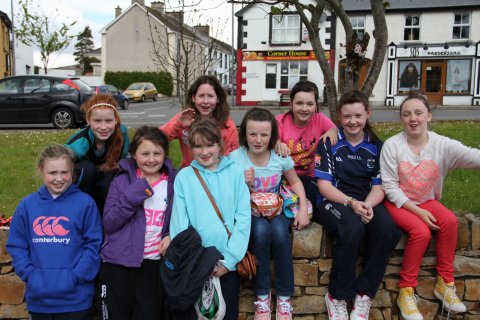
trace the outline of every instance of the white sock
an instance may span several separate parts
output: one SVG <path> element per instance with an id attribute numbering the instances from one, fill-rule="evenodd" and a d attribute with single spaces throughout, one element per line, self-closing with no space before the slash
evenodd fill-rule
<path id="1" fill-rule="evenodd" d="M 268 298 L 268 294 L 264 294 L 266 295 L 258 295 L 257 298 L 261 299 L 259 300 L 264 300 Z"/>
<path id="2" fill-rule="evenodd" d="M 279 300 L 284 301 L 286 301 L 290 299 L 292 297 L 288 296 L 279 296 Z"/>

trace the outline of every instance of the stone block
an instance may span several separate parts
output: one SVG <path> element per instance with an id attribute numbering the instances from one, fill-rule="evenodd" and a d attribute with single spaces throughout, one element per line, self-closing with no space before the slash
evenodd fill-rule
<path id="1" fill-rule="evenodd" d="M 480 248 L 480 219 L 478 218 L 475 218 L 471 219 L 471 245 L 473 250 L 479 250 Z"/>
<path id="2" fill-rule="evenodd" d="M 328 285 L 329 281 L 330 272 L 324 272 L 321 276 L 319 280 L 319 283 L 322 285 Z"/>
<path id="3" fill-rule="evenodd" d="M 393 291 L 397 292 L 399 290 L 398 287 L 398 278 L 387 277 L 385 278 L 384 279 L 385 289 L 391 291 Z"/>
<path id="4" fill-rule="evenodd" d="M 387 265 L 387 267 L 385 271 L 385 275 L 398 275 L 400 271 L 401 267 L 399 266 Z"/>
<path id="5" fill-rule="evenodd" d="M 315 320 L 315 316 L 313 314 L 311 315 L 295 315 L 293 316 L 293 320 Z"/>
<path id="6" fill-rule="evenodd" d="M 389 292 L 386 290 L 378 290 L 376 295 L 372 302 L 372 307 L 379 308 L 387 307 L 391 307 L 392 305 L 391 298 Z"/>
<path id="7" fill-rule="evenodd" d="M 454 263 L 455 275 L 458 276 L 466 275 L 473 276 L 480 276 L 480 266 L 479 259 L 468 257 L 467 257 L 456 255 L 455 258 Z"/>
<path id="8" fill-rule="evenodd" d="M 458 232 L 457 239 L 456 250 L 464 250 L 468 248 L 470 241 L 470 235 L 467 218 L 462 217 L 458 217 Z"/>
<path id="9" fill-rule="evenodd" d="M 9 231 L 9 227 L 0 227 L 0 264 L 5 263 L 10 263 L 12 260 L 6 249 L 6 242 L 8 238 Z"/>
<path id="10" fill-rule="evenodd" d="M 321 256 L 323 258 L 332 258 L 333 254 L 333 249 L 334 243 L 335 241 L 333 237 L 329 235 L 325 232 L 323 232 L 322 237 Z"/>
<path id="11" fill-rule="evenodd" d="M 383 314 L 382 313 L 380 309 L 374 308 L 372 308 L 370 309 L 369 320 L 384 320 Z"/>
<path id="12" fill-rule="evenodd" d="M 11 273 L 9 274 L 0 276 L 0 303 L 7 304 L 11 304 L 18 305 L 22 303 L 24 299 L 25 288 L 25 284 L 16 274 Z"/>
<path id="13" fill-rule="evenodd" d="M 310 295 L 314 295 L 325 296 L 326 292 L 327 294 L 328 288 L 325 286 L 321 286 L 323 287 L 306 287 L 305 290 L 305 294 Z"/>
<path id="14" fill-rule="evenodd" d="M 313 295 L 306 295 L 299 297 L 292 297 L 292 301 L 291 299 L 294 314 L 310 314 L 321 313 L 326 311 L 324 297 Z"/>
<path id="15" fill-rule="evenodd" d="M 465 282 L 465 292 L 464 299 L 467 300 L 476 301 L 476 300 L 480 301 L 480 279 L 466 279 Z"/>
<path id="16" fill-rule="evenodd" d="M 332 263 L 333 259 L 317 259 L 317 262 L 319 271 L 323 272 L 327 271 L 331 271 L 332 265 Z"/>
<path id="17" fill-rule="evenodd" d="M 0 305 L 0 319 L 29 319 L 29 315 L 27 310 L 26 309 L 26 303 L 21 303 L 23 304 L 11 305 Z"/>
<path id="18" fill-rule="evenodd" d="M 408 238 L 407 237 L 407 236 L 403 231 L 400 239 L 395 248 L 395 250 L 404 250 L 405 248 L 406 243 Z"/>
<path id="19" fill-rule="evenodd" d="M 5 265 L 7 266 L 3 266 L 1 269 L 0 274 L 5 274 L 9 273 L 13 271 L 13 267 L 10 265 Z"/>
<path id="20" fill-rule="evenodd" d="M 322 226 L 316 223 L 311 223 L 308 227 L 300 231 L 294 230 L 293 232 L 293 236 L 292 251 L 293 257 L 314 258 L 320 257 L 321 241 L 322 240 L 323 230 Z"/>
<path id="21" fill-rule="evenodd" d="M 382 313 L 385 320 L 392 319 L 392 312 L 390 308 L 386 308 L 382 310 Z"/>
<path id="22" fill-rule="evenodd" d="M 436 256 L 424 256 L 422 259 L 421 266 L 424 267 L 429 267 L 434 268 L 436 264 Z"/>
<path id="23" fill-rule="evenodd" d="M 426 299 L 430 299 L 432 300 L 437 298 L 433 295 L 433 291 L 436 283 L 436 277 L 420 277 L 418 280 L 418 284 L 416 288 L 417 294 L 422 298 Z"/>
<path id="24" fill-rule="evenodd" d="M 424 299 L 419 299 L 418 304 L 418 308 L 423 317 L 424 320 L 434 320 L 436 314 L 439 309 L 439 307 L 438 303 L 434 303 Z"/>
<path id="25" fill-rule="evenodd" d="M 399 265 L 401 266 L 403 262 L 403 256 L 395 256 L 390 258 L 388 263 L 391 265 Z"/>
<path id="26" fill-rule="evenodd" d="M 300 286 L 314 286 L 318 285 L 318 275 L 319 273 L 317 264 L 299 264 L 293 263 L 294 275 L 294 284 Z"/>
<path id="27" fill-rule="evenodd" d="M 249 296 L 242 296 L 239 301 L 239 312 L 242 313 L 253 313 L 254 311 L 254 306 L 255 296 L 253 295 Z"/>

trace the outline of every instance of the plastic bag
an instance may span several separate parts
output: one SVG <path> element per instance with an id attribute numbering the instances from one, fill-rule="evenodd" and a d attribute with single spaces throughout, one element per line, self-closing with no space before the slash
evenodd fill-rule
<path id="1" fill-rule="evenodd" d="M 220 320 L 224 318 L 226 310 L 225 302 L 222 294 L 220 281 L 218 277 L 214 276 L 210 276 L 208 280 L 205 283 L 201 295 L 194 305 L 195 310 L 199 320 Z"/>

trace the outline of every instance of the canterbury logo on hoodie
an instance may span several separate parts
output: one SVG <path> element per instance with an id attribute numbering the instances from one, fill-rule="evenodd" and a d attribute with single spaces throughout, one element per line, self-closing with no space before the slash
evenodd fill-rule
<path id="1" fill-rule="evenodd" d="M 65 237 L 70 231 L 63 226 L 60 222 L 66 221 L 70 221 L 68 217 L 62 216 L 57 217 L 53 216 L 48 217 L 46 216 L 38 216 L 34 221 L 32 225 L 33 230 L 35 234 L 40 237 L 32 238 L 32 242 L 39 243 L 63 243 L 68 244 L 71 239 Z"/>

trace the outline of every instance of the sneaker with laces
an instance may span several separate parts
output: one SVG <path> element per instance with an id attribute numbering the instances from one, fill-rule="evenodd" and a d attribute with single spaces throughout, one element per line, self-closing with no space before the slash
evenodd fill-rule
<path id="1" fill-rule="evenodd" d="M 355 301 L 354 306 L 350 315 L 350 320 L 368 320 L 369 316 L 370 306 L 371 308 L 372 301 L 370 297 L 366 295 L 361 295 L 357 294 L 355 298 Z"/>
<path id="2" fill-rule="evenodd" d="M 290 302 L 290 299 L 286 300 L 282 300 L 278 298 L 277 297 L 276 316 L 276 320 L 292 320 L 292 313 L 293 309 Z"/>
<path id="3" fill-rule="evenodd" d="M 397 300 L 397 304 L 400 310 L 403 319 L 408 320 L 423 320 L 423 316 L 421 314 L 418 309 L 417 304 L 418 297 L 414 293 L 414 289 L 411 287 L 403 287 L 405 288 L 400 288 L 399 293 Z"/>
<path id="4" fill-rule="evenodd" d="M 267 298 L 263 300 L 257 297 L 257 299 L 254 303 L 255 312 L 254 316 L 254 320 L 269 320 L 271 319 L 270 300 L 270 293 Z"/>
<path id="5" fill-rule="evenodd" d="M 443 302 L 443 307 L 447 310 L 460 313 L 466 312 L 466 307 L 457 296 L 455 287 L 454 282 L 445 283 L 442 277 L 438 276 L 436 285 L 434 289 L 434 294 L 437 298 Z"/>
<path id="6" fill-rule="evenodd" d="M 335 299 L 327 292 L 325 296 L 325 301 L 328 312 L 329 319 L 332 320 L 348 320 L 348 318 L 347 305 L 345 300 L 337 300 Z"/>

